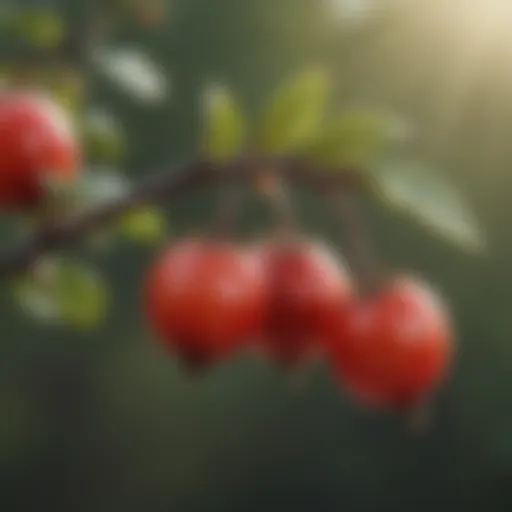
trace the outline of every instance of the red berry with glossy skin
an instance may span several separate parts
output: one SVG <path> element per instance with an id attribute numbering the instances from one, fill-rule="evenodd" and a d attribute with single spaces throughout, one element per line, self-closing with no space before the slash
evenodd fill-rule
<path id="1" fill-rule="evenodd" d="M 150 270 L 146 284 L 145 295 L 147 315 L 152 326 L 165 345 L 179 353 L 187 362 L 208 363 L 229 354 L 255 333 L 259 326 L 265 301 L 265 283 L 262 269 L 257 260 L 248 252 L 226 243 L 188 239 L 171 246 L 162 254 Z"/>
<path id="2" fill-rule="evenodd" d="M 326 247 L 309 242 L 267 244 L 262 248 L 260 256 L 263 262 L 267 278 L 269 293 L 269 300 L 261 332 L 261 344 L 272 357 L 285 364 L 293 364 L 316 353 L 327 334 L 331 315 L 341 311 L 346 305 L 351 295 L 351 287 L 343 267 Z"/>
<path id="3" fill-rule="evenodd" d="M 452 353 L 452 338 L 450 322 L 444 307 L 435 294 L 419 281 L 406 278 L 399 278 L 386 285 L 375 295 L 353 303 L 338 322 L 331 339 L 332 359 L 336 373 L 353 394 L 366 403 L 377 406 L 408 407 L 425 397 L 444 378 Z"/>
<path id="4" fill-rule="evenodd" d="M 0 92 L 0 205 L 6 207 L 26 207 L 38 203 L 44 194 L 44 177 L 52 177 L 65 180 L 73 178 L 76 174 L 80 157 L 77 140 L 66 114 L 51 100 L 38 93 L 25 91 Z"/>

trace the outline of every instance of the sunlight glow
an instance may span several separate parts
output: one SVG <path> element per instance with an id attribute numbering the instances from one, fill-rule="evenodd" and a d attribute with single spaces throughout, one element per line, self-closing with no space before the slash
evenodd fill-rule
<path id="1" fill-rule="evenodd" d="M 371 12 L 374 6 L 375 2 L 374 0 L 326 0 L 328 11 L 337 19 L 344 22 L 353 23 L 359 23 L 364 21 Z"/>
<path id="2" fill-rule="evenodd" d="M 439 106 L 444 118 L 443 123 L 444 130 L 438 133 L 440 140 L 449 141 L 448 133 L 455 131 L 465 109 L 470 105 L 472 96 L 482 80 L 493 84 L 497 90 L 501 87 L 504 80 L 509 81 L 512 76 L 512 2 L 508 0 L 466 0 L 462 1 L 444 2 L 436 1 L 430 4 L 431 8 L 425 7 L 422 14 L 424 18 L 430 18 L 432 29 L 432 36 L 438 38 L 445 43 L 446 50 L 452 57 L 453 66 L 446 73 L 443 100 L 443 104 Z"/>

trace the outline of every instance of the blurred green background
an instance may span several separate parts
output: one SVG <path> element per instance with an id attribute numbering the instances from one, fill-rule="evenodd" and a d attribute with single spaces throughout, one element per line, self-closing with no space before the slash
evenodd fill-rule
<path id="1" fill-rule="evenodd" d="M 381 257 L 393 267 L 410 269 L 426 276 L 442 290 L 452 307 L 458 331 L 459 355 L 453 376 L 437 401 L 433 423 L 424 435 L 414 436 L 391 416 L 367 413 L 348 399 L 319 364 L 298 390 L 282 372 L 262 361 L 243 355 L 198 380 L 191 380 L 149 335 L 140 307 L 140 287 L 144 271 L 156 249 L 122 245 L 98 260 L 112 284 L 114 303 L 108 322 L 99 332 L 84 333 L 45 328 L 28 320 L 5 295 L 0 306 L 0 509 L 7 511 L 165 512 L 214 511 L 355 511 L 510 510 L 512 506 L 512 320 L 508 309 L 512 301 L 512 237 L 510 233 L 512 174 L 512 9 L 506 0 L 367 1 L 368 13 L 352 0 L 173 0 L 163 25 L 149 29 L 123 20 L 115 35 L 118 46 L 140 46 L 162 65 L 173 89 L 164 106 L 140 106 L 102 79 L 91 79 L 89 94 L 96 104 L 108 107 L 124 125 L 130 145 L 125 171 L 136 179 L 194 154 L 199 128 L 199 96 L 206 82 L 217 79 L 229 84 L 253 111 L 280 79 L 309 62 L 326 62 L 336 78 L 336 101 L 341 104 L 360 102 L 390 108 L 410 120 L 417 133 L 415 152 L 449 174 L 470 200 L 485 230 L 490 248 L 482 258 L 461 253 L 412 223 L 378 206 L 368 204 L 368 216 Z M 168 206 L 172 231 L 177 235 L 205 222 L 209 211 L 202 200 L 184 200 Z M 308 200 L 302 207 L 304 224 L 338 244 L 333 226 L 318 202 Z M 94 6 L 67 1 L 62 7 L 76 17 Z"/>

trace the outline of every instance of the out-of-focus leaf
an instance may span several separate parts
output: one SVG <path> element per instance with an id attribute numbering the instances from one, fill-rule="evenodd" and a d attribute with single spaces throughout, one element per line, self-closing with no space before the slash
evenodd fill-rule
<path id="1" fill-rule="evenodd" d="M 230 90 L 223 86 L 213 85 L 205 92 L 204 101 L 204 151 L 207 156 L 220 160 L 228 159 L 236 155 L 241 148 L 245 134 L 245 119 L 241 109 Z"/>
<path id="2" fill-rule="evenodd" d="M 76 328 L 85 329 L 97 326 L 103 318 L 108 306 L 108 292 L 100 276 L 93 270 L 71 260 L 57 259 L 53 260 L 44 260 L 23 278 L 16 281 L 13 290 L 16 298 L 22 309 L 32 317 L 41 322 L 59 325 L 69 325 Z"/>
<path id="3" fill-rule="evenodd" d="M 77 328 L 86 329 L 97 326 L 103 320 L 108 304 L 108 292 L 102 278 L 93 270 L 70 261 L 65 261 L 60 265 L 56 289 L 56 299 L 60 309 L 60 314 L 63 321 Z"/>
<path id="4" fill-rule="evenodd" d="M 120 197 L 127 193 L 130 187 L 129 183 L 125 176 L 111 169 L 100 167 L 98 168 L 90 168 L 82 173 L 80 179 L 76 182 L 75 187 L 76 201 L 84 208 L 88 208 Z"/>
<path id="5" fill-rule="evenodd" d="M 306 153 L 319 161 L 328 165 L 362 165 L 371 163 L 387 149 L 395 143 L 400 142 L 407 138 L 409 131 L 405 123 L 396 117 L 383 112 L 366 108 L 354 108 L 344 111 L 330 120 L 323 131 L 312 143 Z"/>
<path id="6" fill-rule="evenodd" d="M 21 9 L 17 15 L 16 30 L 21 35 L 30 43 L 37 46 L 47 48 L 55 48 L 60 44 L 64 37 L 66 30 L 66 26 L 64 21 L 58 14 L 47 8 L 39 7 L 25 9 Z"/>
<path id="7" fill-rule="evenodd" d="M 147 103 L 159 103 L 166 99 L 169 93 L 169 81 L 160 68 L 150 58 L 146 53 L 134 48 L 99 48 L 93 56 L 95 63 L 102 73 L 127 93 L 139 101 Z"/>
<path id="8" fill-rule="evenodd" d="M 321 126 L 324 116 L 330 88 L 330 82 L 327 73 L 319 68 L 311 68 L 297 75 L 279 87 L 264 108 L 257 138 L 260 147 L 265 150 L 274 152 L 295 150 L 307 143 L 312 137 L 316 136 Z"/>
<path id="9" fill-rule="evenodd" d="M 125 146 L 122 128 L 116 120 L 108 112 L 97 109 L 91 109 L 87 114 L 85 120 L 84 132 L 86 151 L 88 156 L 95 160 L 118 160 L 124 152 Z"/>
<path id="10" fill-rule="evenodd" d="M 55 324 L 59 322 L 60 314 L 60 309 L 54 297 L 51 285 L 45 280 L 41 280 L 31 275 L 13 282 L 13 293 L 15 298 L 23 312 L 38 321 L 44 323 Z"/>
<path id="11" fill-rule="evenodd" d="M 161 241 L 166 235 L 167 231 L 167 226 L 165 216 L 157 207 L 145 206 L 131 211 L 123 216 L 120 223 L 120 234 L 132 240 L 144 243 L 153 243 Z"/>
<path id="12" fill-rule="evenodd" d="M 417 219 L 436 234 L 470 251 L 483 251 L 485 244 L 483 234 L 480 229 L 479 224 L 473 213 L 455 187 L 446 179 L 420 163 L 412 161 L 404 161 L 387 163 L 378 167 L 372 175 L 374 179 L 377 190 L 385 200 L 393 206 Z"/>

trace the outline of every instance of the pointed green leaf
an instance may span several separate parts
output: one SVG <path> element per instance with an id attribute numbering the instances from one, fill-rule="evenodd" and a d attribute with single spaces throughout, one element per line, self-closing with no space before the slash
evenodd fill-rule
<path id="1" fill-rule="evenodd" d="M 307 154 L 326 165 L 362 165 L 371 163 L 394 144 L 407 138 L 409 131 L 405 123 L 395 117 L 381 111 L 364 108 L 352 108 L 342 112 L 330 120 L 320 135 L 315 139 L 307 150 Z"/>
<path id="2" fill-rule="evenodd" d="M 311 68 L 297 75 L 279 87 L 268 103 L 264 108 L 258 134 L 258 143 L 262 150 L 275 152 L 295 150 L 301 147 L 317 134 L 323 120 L 329 94 L 330 84 L 328 76 L 321 68 Z"/>
<path id="3" fill-rule="evenodd" d="M 93 61 L 102 73 L 117 86 L 137 100 L 146 103 L 159 103 L 165 100 L 169 93 L 169 81 L 160 68 L 146 53 L 135 48 L 98 48 L 93 56 Z"/>
<path id="4" fill-rule="evenodd" d="M 133 210 L 124 215 L 121 220 L 120 227 L 121 235 L 126 237 L 132 240 L 144 243 L 153 243 L 161 241 L 166 235 L 167 231 L 166 219 L 163 213 L 156 207 L 145 206 L 145 207 Z"/>
<path id="5" fill-rule="evenodd" d="M 386 202 L 417 219 L 434 232 L 449 241 L 457 244 L 468 250 L 475 251 L 483 250 L 485 243 L 478 222 L 473 213 L 456 189 L 445 177 L 435 173 L 420 163 L 403 161 L 381 165 L 372 176 L 378 191 Z"/>
<path id="6" fill-rule="evenodd" d="M 234 157 L 240 151 L 245 134 L 245 119 L 241 109 L 230 90 L 225 87 L 218 85 L 213 85 L 205 92 L 204 99 L 204 138 L 203 142 L 205 155 L 221 161 Z"/>

